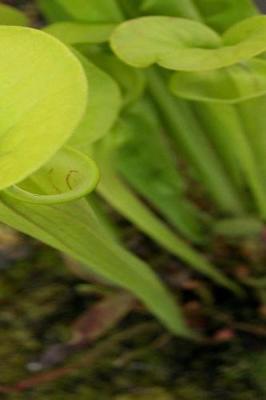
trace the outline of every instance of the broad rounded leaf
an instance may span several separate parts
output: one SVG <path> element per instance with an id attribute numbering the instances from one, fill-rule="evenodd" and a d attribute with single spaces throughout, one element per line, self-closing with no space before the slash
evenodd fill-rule
<path id="1" fill-rule="evenodd" d="M 53 204 L 62 203 L 75 200 L 81 198 L 95 189 L 99 179 L 99 172 L 95 163 L 89 158 L 76 150 L 69 147 L 63 147 L 52 159 L 31 176 L 17 185 L 6 189 L 5 193 L 20 200 L 32 203 L 47 204 Z"/>
<path id="2" fill-rule="evenodd" d="M 166 17 L 154 17 L 145 17 L 125 22 L 117 27 L 111 37 L 111 45 L 115 53 L 125 62 L 135 67 L 144 68 L 156 63 L 161 66 L 171 70 L 192 71 L 200 71 L 216 69 L 232 65 L 241 61 L 249 59 L 265 51 L 266 47 L 265 35 L 266 35 L 266 16 L 252 17 L 241 22 L 228 30 L 222 38 L 214 31 L 202 23 L 180 18 Z"/>
<path id="3" fill-rule="evenodd" d="M 3 25 L 10 25 L 25 26 L 29 24 L 28 18 L 27 18 L 25 14 L 13 7 L 4 4 L 0 4 L 0 24 Z"/>
<path id="4" fill-rule="evenodd" d="M 170 84 L 172 92 L 179 97 L 190 100 L 210 102 L 236 103 L 264 95 L 266 92 L 266 61 L 257 58 L 225 68 L 213 71 L 193 72 L 178 72 L 173 75 Z"/>
<path id="5" fill-rule="evenodd" d="M 110 36 L 116 25 L 114 24 L 88 24 L 72 22 L 60 22 L 49 25 L 44 30 L 44 31 L 56 37 L 65 43 L 71 45 L 85 43 L 91 44 L 95 44 L 102 43 L 108 41 Z"/>
<path id="6" fill-rule="evenodd" d="M 86 111 L 80 124 L 75 131 L 70 140 L 70 144 L 75 147 L 85 151 L 91 143 L 104 136 L 110 129 L 119 115 L 121 104 L 121 97 L 118 85 L 116 83 L 111 77 L 88 60 L 83 56 L 77 52 L 75 52 L 82 64 L 89 83 L 90 92 L 90 96 Z"/>
<path id="7" fill-rule="evenodd" d="M 0 165 L 0 189 L 4 189 L 21 181 L 38 169 L 51 158 L 68 139 L 72 134 L 82 117 L 87 103 L 87 81 L 81 65 L 74 55 L 60 42 L 47 34 L 33 29 L 17 27 L 0 27 Z"/>
<path id="8" fill-rule="evenodd" d="M 216 48 L 222 44 L 221 39 L 215 32 L 201 23 L 180 18 L 168 17 L 144 17 L 133 20 L 127 21 L 117 27 L 111 37 L 111 45 L 114 52 L 125 62 L 135 67 L 147 67 L 155 63 L 170 69 L 195 69 L 199 68 L 198 63 L 199 58 L 205 57 L 209 53 L 211 48 Z"/>

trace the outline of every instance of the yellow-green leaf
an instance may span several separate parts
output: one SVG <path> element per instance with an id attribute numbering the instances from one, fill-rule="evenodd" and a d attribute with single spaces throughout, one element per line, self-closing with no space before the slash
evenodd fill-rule
<path id="1" fill-rule="evenodd" d="M 157 64 L 167 69 L 185 71 L 200 71 L 216 69 L 232 65 L 244 60 L 247 60 L 266 51 L 266 43 L 265 39 L 266 31 L 266 16 L 255 16 L 242 21 L 231 28 L 221 37 L 213 30 L 202 23 L 186 19 L 170 17 L 149 16 L 127 21 L 119 25 L 115 30 L 111 37 L 111 45 L 114 52 L 125 62 L 135 67 L 144 68 L 153 64 Z"/>
<path id="2" fill-rule="evenodd" d="M 8 25 L 25 26 L 29 24 L 29 23 L 28 19 L 24 13 L 13 7 L 4 4 L 0 4 L 0 24 L 3 25 Z"/>
<path id="3" fill-rule="evenodd" d="M 89 22 L 117 22 L 122 20 L 122 15 L 117 4 L 115 0 L 57 0 L 53 0 L 61 7 L 74 19 L 78 21 Z"/>
<path id="4" fill-rule="evenodd" d="M 0 189 L 4 189 L 21 181 L 38 169 L 52 157 L 70 137 L 82 118 L 87 102 L 87 81 L 83 69 L 79 62 L 69 49 L 56 39 L 49 35 L 37 30 L 21 27 L 2 27 L 0 29 L 0 168 L 1 172 L 0 181 Z"/>
<path id="5" fill-rule="evenodd" d="M 225 68 L 212 71 L 190 72 L 178 72 L 174 74 L 171 80 L 171 88 L 173 93 L 179 97 L 190 100 L 210 102 L 236 103 L 264 95 L 266 92 L 266 61 L 258 58 L 256 58 Z"/>
<path id="6" fill-rule="evenodd" d="M 44 31 L 56 37 L 65 43 L 71 45 L 84 43 L 91 44 L 91 43 L 96 44 L 102 43 L 108 41 L 109 37 L 116 26 L 116 24 L 89 24 L 73 22 L 59 22 L 47 26 Z"/>
<path id="7" fill-rule="evenodd" d="M 82 64 L 89 84 L 90 92 L 89 100 L 85 114 L 80 124 L 73 135 L 70 140 L 71 145 L 85 151 L 91 142 L 95 141 L 104 136 L 111 128 L 118 116 L 121 106 L 121 96 L 119 88 L 115 81 L 111 77 L 80 54 L 75 52 Z"/>
<path id="8" fill-rule="evenodd" d="M 21 201 L 40 204 L 53 204 L 62 203 L 75 200 L 81 198 L 95 189 L 99 179 L 99 172 L 97 167 L 93 160 L 76 150 L 65 146 L 47 163 L 31 176 L 17 185 L 10 187 L 4 192 Z"/>

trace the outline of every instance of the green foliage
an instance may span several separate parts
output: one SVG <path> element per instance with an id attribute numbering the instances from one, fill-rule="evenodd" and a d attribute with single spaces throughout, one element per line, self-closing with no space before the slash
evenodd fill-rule
<path id="1" fill-rule="evenodd" d="M 72 45 L 84 43 L 89 44 L 97 44 L 107 42 L 116 24 L 90 24 L 71 22 L 58 22 L 48 26 L 43 30 L 50 34 L 67 44 Z"/>
<path id="2" fill-rule="evenodd" d="M 17 186 L 13 186 L 4 191 L 5 193 L 19 200 L 26 201 L 31 203 L 46 204 L 54 204 L 68 202 L 80 198 L 95 189 L 99 179 L 99 175 L 97 167 L 93 161 L 83 154 L 69 147 L 65 146 L 51 159 L 47 163 L 28 178 L 19 183 Z"/>
<path id="3" fill-rule="evenodd" d="M 83 200 L 69 203 L 70 204 L 49 206 L 43 205 L 34 205 L 18 201 L 2 194 L 0 206 L 0 219 L 11 226 L 39 239 L 56 248 L 71 255 L 76 259 L 90 266 L 91 270 L 108 280 L 132 291 L 165 323 L 172 332 L 185 336 L 190 334 L 186 327 L 173 299 L 153 273 L 145 263 L 133 256 L 109 238 L 100 226 L 87 202 Z"/>
<path id="4" fill-rule="evenodd" d="M 122 14 L 119 9 L 117 5 L 115 0 L 108 0 L 110 1 L 102 0 L 92 0 L 89 2 L 86 0 L 51 0 L 56 3 L 74 20 L 85 22 L 118 22 L 122 20 Z"/>
<path id="5" fill-rule="evenodd" d="M 63 21 L 72 21 L 71 17 L 57 1 L 53 0 L 36 0 L 38 6 L 40 10 L 45 16 L 47 20 L 48 21 L 52 23 L 52 22 Z"/>
<path id="6" fill-rule="evenodd" d="M 85 113 L 85 114 L 74 134 L 70 139 L 70 144 L 80 149 L 87 149 L 92 142 L 96 141 L 107 134 L 113 125 L 119 114 L 122 104 L 119 87 L 115 81 L 107 74 L 80 54 L 76 53 L 84 69 L 89 85 L 89 99 Z"/>
<path id="7" fill-rule="evenodd" d="M 212 71 L 194 72 L 179 72 L 174 75 L 171 82 L 171 88 L 174 94 L 179 97 L 190 100 L 234 104 L 264 95 L 266 91 L 266 61 L 258 58 L 256 59 L 248 60 L 232 66 Z"/>
<path id="8" fill-rule="evenodd" d="M 118 141 L 117 152 L 115 157 L 115 161 L 120 172 L 134 188 L 137 191 L 151 202 L 163 214 L 165 218 L 185 235 L 196 241 L 201 241 L 201 236 L 203 235 L 200 231 L 201 226 L 200 219 L 196 209 L 184 196 L 185 187 L 181 174 L 178 173 L 174 156 L 162 133 L 163 128 L 159 120 L 156 115 L 156 110 L 146 101 L 138 102 L 125 114 L 123 119 L 117 126 L 115 132 Z M 158 163 L 157 156 L 160 153 L 160 163 Z M 148 152 L 145 150 L 149 148 Z"/>
<path id="9" fill-rule="evenodd" d="M 263 39 L 266 31 L 266 17 L 262 16 L 258 16 L 242 21 L 230 28 L 221 36 L 211 29 L 202 23 L 185 19 L 169 17 L 149 16 L 125 22 L 118 27 L 114 32 L 111 39 L 112 50 L 125 62 L 135 67 L 143 68 L 151 65 L 155 63 L 165 68 L 173 70 L 190 71 L 203 71 L 216 69 L 235 64 L 243 60 L 247 60 L 259 54 L 263 53 L 266 49 L 266 45 Z"/>
<path id="10" fill-rule="evenodd" d="M 266 217 L 265 118 L 266 79 L 265 52 L 266 17 L 258 14 L 251 1 L 241 0 L 241 13 L 236 12 L 237 1 L 215 0 L 140 0 L 133 4 L 123 0 L 38 0 L 40 9 L 51 25 L 43 27 L 43 31 L 6 24 L 25 25 L 26 19 L 16 10 L 0 6 L 0 44 L 0 157 L 0 220 L 5 223 L 71 255 L 104 278 L 133 292 L 175 334 L 192 337 L 176 300 L 148 265 L 125 249 L 111 229 L 106 229 L 108 219 L 95 205 L 95 198 L 86 195 L 95 189 L 99 180 L 97 192 L 115 209 L 161 246 L 216 283 L 239 294 L 239 287 L 200 254 L 187 241 L 204 246 L 214 233 L 230 236 L 250 236 L 258 234 Z M 200 187 L 201 194 L 197 199 L 193 187 Z"/>
<path id="11" fill-rule="evenodd" d="M 257 10 L 255 5 L 252 0 L 222 0 L 218 1 L 208 0 L 198 0 L 196 1 L 198 9 L 205 19 L 206 23 L 218 31 L 224 32 L 227 28 L 244 19 L 257 14 Z"/>
<path id="12" fill-rule="evenodd" d="M 1 82 L 0 116 L 1 122 L 1 154 L 0 165 L 1 171 L 0 188 L 3 189 L 15 184 L 28 176 L 40 167 L 53 156 L 68 139 L 78 124 L 84 112 L 87 99 L 87 83 L 85 75 L 79 63 L 69 50 L 58 41 L 40 31 L 27 28 L 13 27 L 7 27 L 1 26 L 0 31 L 1 43 L 0 50 L 1 64 L 0 68 Z M 20 62 L 19 69 L 16 62 L 19 57 Z"/>
<path id="13" fill-rule="evenodd" d="M 221 40 L 215 32 L 201 23 L 185 19 L 169 17 L 154 17 L 150 16 L 123 22 L 114 32 L 111 39 L 112 50 L 126 63 L 135 67 L 144 68 L 149 66 L 155 63 L 168 69 L 181 70 L 198 70 L 207 66 L 206 59 L 207 54 L 210 54 L 210 62 L 214 61 L 210 53 L 209 49 L 214 48 L 213 53 L 221 44 Z M 202 62 L 202 57 L 206 58 L 204 64 Z"/>
<path id="14" fill-rule="evenodd" d="M 177 2 L 174 0 L 166 0 L 163 2 L 159 0 L 141 0 L 140 9 L 143 13 L 153 15 L 181 16 L 192 19 L 201 19 L 199 12 L 196 5 L 194 4 L 193 0 L 181 0 Z"/>
<path id="15" fill-rule="evenodd" d="M 9 25 L 26 26 L 28 25 L 28 21 L 27 17 L 23 13 L 19 11 L 14 8 L 4 4 L 0 4 L 0 24 L 3 25 Z"/>
<path id="16" fill-rule="evenodd" d="M 96 159 L 100 167 L 101 173 L 101 179 L 99 185 L 99 191 L 108 202 L 154 240 L 173 254 L 187 262 L 198 271 L 211 278 L 219 284 L 228 288 L 238 293 L 238 287 L 232 282 L 224 276 L 202 257 L 169 229 L 167 225 L 165 224 L 151 212 L 119 178 L 112 167 L 113 160 L 110 157 L 110 148 L 108 143 L 99 143 L 96 153 Z"/>

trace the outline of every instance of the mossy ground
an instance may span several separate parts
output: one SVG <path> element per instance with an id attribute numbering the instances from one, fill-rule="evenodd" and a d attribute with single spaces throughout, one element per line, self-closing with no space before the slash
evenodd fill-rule
<path id="1" fill-rule="evenodd" d="M 86 291 L 86 283 L 69 271 L 62 258 L 57 252 L 35 242 L 19 238 L 18 242 L 8 255 L 2 250 L 2 259 L 6 260 L 2 265 L 0 287 L 0 301 L 1 305 L 0 324 L 0 386 L 9 387 L 10 393 L 0 395 L 3 400 L 57 399 L 102 400 L 108 399 L 127 400 L 132 399 L 225 400 L 263 400 L 266 396 L 265 388 L 266 358 L 263 354 L 265 339 L 241 334 L 228 341 L 203 345 L 196 344 L 171 337 L 145 313 L 134 312 L 101 339 L 77 352 L 54 368 L 76 366 L 71 372 L 46 382 L 33 383 L 29 389 L 12 392 L 17 382 L 37 376 L 38 372 L 31 372 L 33 363 L 48 349 L 55 344 L 65 342 L 70 338 L 72 322 L 91 304 L 95 301 L 95 296 Z M 20 248 L 24 248 L 24 254 L 20 253 Z"/>

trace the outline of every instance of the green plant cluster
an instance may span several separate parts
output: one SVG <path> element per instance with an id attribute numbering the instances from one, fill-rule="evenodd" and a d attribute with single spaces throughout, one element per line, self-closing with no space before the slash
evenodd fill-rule
<path id="1" fill-rule="evenodd" d="M 123 246 L 108 219 L 90 193 L 94 190 L 116 210 L 162 247 L 216 283 L 239 294 L 239 287 L 198 252 L 192 245 L 203 246 L 216 233 L 238 236 L 258 234 L 266 217 L 265 116 L 266 94 L 266 17 L 260 14 L 250 0 L 38 0 L 39 7 L 48 22 L 42 30 L 29 28 L 27 18 L 18 11 L 4 5 L 0 7 L 0 168 L 0 221 L 34 237 L 74 257 L 102 277 L 131 291 L 175 334 L 190 337 L 195 335 L 188 328 L 176 301 L 150 267 Z M 193 187 L 200 188 L 202 194 L 200 200 L 193 192 Z M 201 207 L 202 198 L 210 207 Z"/>

